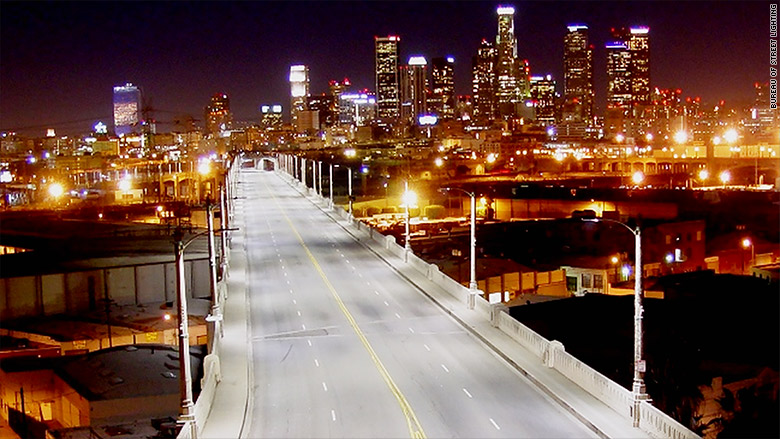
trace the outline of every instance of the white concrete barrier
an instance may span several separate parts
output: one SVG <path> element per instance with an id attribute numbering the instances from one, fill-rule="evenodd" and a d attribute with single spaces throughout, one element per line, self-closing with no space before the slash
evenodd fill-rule
<path id="1" fill-rule="evenodd" d="M 549 348 L 549 341 L 518 321 L 513 318 L 507 313 L 503 313 L 499 318 L 499 328 L 526 349 L 530 351 L 542 360 Z"/>
<path id="2" fill-rule="evenodd" d="M 640 427 L 654 436 L 658 437 L 674 439 L 685 439 L 698 437 L 690 430 L 655 407 L 649 401 L 640 401 Z"/>
<path id="3" fill-rule="evenodd" d="M 623 416 L 630 418 L 632 414 L 633 402 L 633 397 L 632 393 L 565 351 L 561 349 L 554 349 L 552 352 L 554 369 L 576 384 Z"/>
<path id="4" fill-rule="evenodd" d="M 203 367 L 204 375 L 201 381 L 201 391 L 199 396 L 194 405 L 196 427 L 199 437 L 201 433 L 210 412 L 216 392 L 217 385 L 221 380 L 221 374 L 220 359 L 217 354 L 209 354 L 204 359 Z M 219 341 L 219 336 L 214 338 Z"/>

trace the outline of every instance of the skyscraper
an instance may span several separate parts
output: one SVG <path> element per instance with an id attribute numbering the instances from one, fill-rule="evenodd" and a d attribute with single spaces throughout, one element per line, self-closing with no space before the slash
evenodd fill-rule
<path id="1" fill-rule="evenodd" d="M 205 115 L 205 120 L 206 134 L 218 134 L 232 128 L 232 115 L 230 111 L 230 101 L 228 95 L 224 93 L 218 93 L 212 96 L 210 103 L 206 108 Z"/>
<path id="2" fill-rule="evenodd" d="M 628 45 L 631 53 L 631 69 L 632 99 L 634 106 L 639 105 L 649 105 L 651 101 L 650 96 L 650 60 L 649 37 L 649 27 L 631 27 L 629 31 Z"/>
<path id="3" fill-rule="evenodd" d="M 296 129 L 299 129 L 298 118 L 300 112 L 307 110 L 307 100 L 310 94 L 310 89 L 309 70 L 307 65 L 294 65 L 290 67 L 289 79 L 291 90 L 291 101 L 290 110 L 291 122 Z"/>
<path id="4" fill-rule="evenodd" d="M 398 46 L 401 38 L 397 36 L 388 36 L 386 37 L 375 37 L 375 76 L 376 94 L 377 116 L 381 119 L 393 119 L 399 116 L 399 106 L 400 102 L 399 89 L 399 68 L 398 61 L 399 53 Z"/>
<path id="5" fill-rule="evenodd" d="M 493 44 L 484 39 L 481 42 L 476 54 L 472 59 L 472 77 L 473 109 L 474 117 L 481 121 L 487 121 L 496 118 L 496 94 L 495 90 L 496 76 L 496 50 Z"/>
<path id="6" fill-rule="evenodd" d="M 124 85 L 113 87 L 113 107 L 115 134 L 122 136 L 138 131 L 138 129 L 142 107 L 141 90 L 136 86 L 131 83 L 127 83 Z"/>
<path id="7" fill-rule="evenodd" d="M 496 95 L 498 108 L 501 116 L 514 115 L 516 106 L 519 101 L 518 69 L 517 60 L 517 43 L 514 32 L 514 8 L 510 6 L 499 6 L 497 10 L 498 18 L 498 33 L 496 39 Z"/>
<path id="8" fill-rule="evenodd" d="M 564 123 L 574 122 L 579 123 L 591 123 L 593 119 L 594 103 L 593 68 L 593 46 L 589 44 L 587 25 L 569 25 L 567 33 L 564 38 L 564 101 L 562 118 Z"/>
<path id="9" fill-rule="evenodd" d="M 422 56 L 412 56 L 409 60 L 410 88 L 411 93 L 412 113 L 413 119 L 416 121 L 419 116 L 427 113 L 427 92 L 428 88 L 427 79 L 427 60 Z"/>
<path id="10" fill-rule="evenodd" d="M 648 121 L 639 119 L 644 118 L 651 102 L 650 95 L 649 27 L 634 27 L 629 29 L 623 28 L 611 29 L 611 40 L 606 44 L 607 54 L 607 74 L 608 78 L 607 101 L 607 109 L 605 123 L 608 132 L 613 133 L 625 130 L 631 131 L 631 135 L 635 134 L 633 128 L 637 127 L 641 130 L 647 127 Z M 632 122 L 627 125 L 623 122 L 627 117 Z"/>
<path id="11" fill-rule="evenodd" d="M 550 74 L 545 76 L 533 76 L 530 81 L 531 85 L 530 93 L 533 100 L 534 107 L 536 112 L 536 119 L 538 124 L 548 127 L 555 124 L 555 104 L 556 92 L 555 94 L 556 83 Z"/>
<path id="12" fill-rule="evenodd" d="M 432 64 L 431 99 L 429 103 L 429 109 L 434 111 L 441 118 L 446 119 L 450 119 L 454 117 L 455 104 L 454 83 L 454 58 L 450 56 L 445 58 L 443 57 L 432 58 Z"/>

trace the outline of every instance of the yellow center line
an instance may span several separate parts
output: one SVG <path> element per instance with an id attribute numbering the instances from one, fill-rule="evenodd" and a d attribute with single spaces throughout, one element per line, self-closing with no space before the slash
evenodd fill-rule
<path id="1" fill-rule="evenodd" d="M 388 387 L 395 397 L 406 419 L 411 438 L 416 439 L 422 439 L 426 438 L 425 434 L 413 410 L 401 391 L 395 383 L 357 323 L 322 269 L 320 265 L 287 215 L 285 210 L 280 204 L 278 200 L 265 182 L 265 185 L 288 224 L 309 258 L 344 315 L 347 319 L 355 333 L 370 356 L 377 369 Z"/>

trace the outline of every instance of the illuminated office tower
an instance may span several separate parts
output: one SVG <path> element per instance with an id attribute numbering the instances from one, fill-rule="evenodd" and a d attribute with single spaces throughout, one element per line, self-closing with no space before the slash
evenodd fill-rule
<path id="1" fill-rule="evenodd" d="M 307 110 L 307 100 L 310 94 L 310 83 L 308 66 L 302 65 L 294 65 L 290 67 L 289 79 L 291 90 L 291 100 L 290 111 L 291 123 L 299 132 L 299 113 Z"/>
<path id="2" fill-rule="evenodd" d="M 427 92 L 428 88 L 427 79 L 427 60 L 422 56 L 411 56 L 408 63 L 409 67 L 410 87 L 413 119 L 416 121 L 419 116 L 427 113 Z"/>
<path id="3" fill-rule="evenodd" d="M 273 105 L 261 105 L 261 120 L 260 124 L 262 128 L 267 129 L 274 128 L 278 128 L 282 126 L 283 122 L 282 114 L 283 116 L 282 106 L 278 104 Z"/>
<path id="4" fill-rule="evenodd" d="M 375 75 L 377 116 L 381 119 L 393 119 L 399 116 L 400 95 L 399 90 L 399 66 L 398 62 L 400 37 L 396 36 L 388 36 L 386 37 L 375 37 Z"/>
<path id="5" fill-rule="evenodd" d="M 626 41 L 614 40 L 606 43 L 605 47 L 607 51 L 607 75 L 608 79 L 607 96 L 604 127 L 609 135 L 625 134 L 626 129 L 625 120 L 631 112 L 632 90 L 631 77 L 630 54 Z"/>
<path id="6" fill-rule="evenodd" d="M 631 55 L 631 72 L 632 94 L 632 102 L 634 106 L 644 106 L 649 105 L 651 101 L 650 80 L 650 62 L 649 31 L 649 27 L 633 27 L 629 29 L 628 44 Z"/>
<path id="7" fill-rule="evenodd" d="M 340 95 L 339 110 L 339 121 L 342 125 L 365 126 L 375 117 L 376 98 L 365 91 L 361 93 L 344 93 Z"/>
<path id="8" fill-rule="evenodd" d="M 631 131 L 631 135 L 637 134 L 646 129 L 650 122 L 648 118 L 651 100 L 650 89 L 649 38 L 649 27 L 634 27 L 629 29 L 623 28 L 611 28 L 611 40 L 606 44 L 607 54 L 607 74 L 608 78 L 607 101 L 607 111 L 605 117 L 605 124 L 608 132 L 614 133 L 625 130 Z M 631 120 L 630 124 L 625 124 L 625 119 Z"/>
<path id="9" fill-rule="evenodd" d="M 429 104 L 429 108 L 435 112 L 440 118 L 447 119 L 454 118 L 455 110 L 454 77 L 454 58 L 450 56 L 446 57 L 438 57 L 432 59 L 432 65 L 431 98 Z"/>
<path id="10" fill-rule="evenodd" d="M 398 69 L 399 87 L 399 119 L 406 121 L 411 121 L 413 118 L 412 84 L 412 70 L 409 65 L 399 65 Z"/>
<path id="11" fill-rule="evenodd" d="M 536 119 L 537 123 L 543 126 L 550 126 L 555 124 L 555 104 L 556 92 L 555 94 L 556 83 L 550 74 L 545 76 L 533 76 L 530 81 L 531 87 L 530 92 L 536 114 Z"/>
<path id="12" fill-rule="evenodd" d="M 477 53 L 472 59 L 472 84 L 473 100 L 472 105 L 474 118 L 482 121 L 493 120 L 496 116 L 495 70 L 496 58 L 496 50 L 493 44 L 487 40 L 483 39 L 478 49 Z"/>
<path id="13" fill-rule="evenodd" d="M 518 98 L 517 68 L 516 64 L 517 56 L 517 44 L 514 33 L 514 7 L 500 6 L 497 8 L 498 20 L 498 32 L 496 40 L 496 93 L 498 108 L 501 115 L 513 115 Z"/>
<path id="14" fill-rule="evenodd" d="M 113 105 L 115 133 L 120 137 L 137 131 L 139 125 L 141 108 L 142 103 L 141 96 L 141 90 L 136 86 L 131 83 L 126 83 L 125 85 L 113 87 Z"/>
<path id="15" fill-rule="evenodd" d="M 593 46 L 589 44 L 588 27 L 584 25 L 569 25 L 567 33 L 564 38 L 564 100 L 562 116 L 563 122 L 580 122 L 591 123 L 593 119 L 594 103 L 593 68 Z"/>
<path id="16" fill-rule="evenodd" d="M 210 103 L 206 108 L 205 115 L 205 119 L 206 135 L 213 134 L 218 134 L 226 131 L 232 129 L 232 115 L 230 111 L 230 103 L 228 95 L 224 93 L 218 93 L 212 96 Z"/>

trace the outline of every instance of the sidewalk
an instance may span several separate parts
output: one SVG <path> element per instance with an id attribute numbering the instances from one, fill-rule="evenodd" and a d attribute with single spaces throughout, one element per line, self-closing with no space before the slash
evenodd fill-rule
<path id="1" fill-rule="evenodd" d="M 223 316 L 223 324 L 224 334 L 220 341 L 220 354 L 221 380 L 217 387 L 211 410 L 199 438 L 235 438 L 246 437 L 251 419 L 251 404 L 250 391 L 252 386 L 251 363 L 247 360 L 252 357 L 249 339 L 248 319 L 249 311 L 246 284 L 245 224 L 242 207 L 237 206 L 233 226 L 241 229 L 232 235 L 227 283 L 227 298 L 224 305 Z M 238 205 L 242 200 L 237 200 Z"/>

